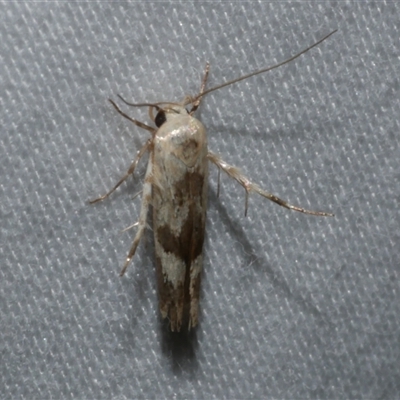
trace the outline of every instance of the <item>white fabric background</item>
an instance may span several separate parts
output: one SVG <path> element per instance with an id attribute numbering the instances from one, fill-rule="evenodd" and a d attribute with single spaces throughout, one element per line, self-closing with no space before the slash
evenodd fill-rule
<path id="1" fill-rule="evenodd" d="M 400 229 L 399 28 L 400 4 L 390 2 L 204 2 L 23 2 L 3 3 L 0 15 L 1 143 L 0 150 L 1 276 L 0 280 L 1 362 L 0 384 L 1 398 L 238 398 L 394 398 L 400 396 Z M 302 207 L 335 212 L 335 218 L 319 218 L 291 212 L 257 196 L 251 196 L 248 217 L 244 217 L 244 190 L 222 174 L 220 199 L 216 197 L 217 172 L 211 169 L 200 324 L 195 334 L 186 337 L 167 334 L 159 320 L 155 279 L 152 233 L 149 229 L 125 277 L 118 276 L 135 232 L 119 233 L 137 219 L 140 201 L 131 197 L 140 190 L 145 165 L 107 201 L 91 207 L 86 201 L 106 192 L 122 175 L 148 135 L 118 115 L 106 99 L 119 93 L 134 102 L 177 101 L 197 91 L 206 60 L 211 63 L 210 86 L 285 59 L 338 27 L 334 36 L 290 65 L 206 96 L 198 116 L 208 129 L 210 147 L 269 191 Z M 148 122 L 146 110 L 127 109 L 132 116 Z"/>

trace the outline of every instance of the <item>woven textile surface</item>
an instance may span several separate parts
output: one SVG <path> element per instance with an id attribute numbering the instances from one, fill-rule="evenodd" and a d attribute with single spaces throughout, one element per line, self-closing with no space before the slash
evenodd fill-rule
<path id="1" fill-rule="evenodd" d="M 400 89 L 399 2 L 234 2 L 3 2 L 0 17 L 1 140 L 0 151 L 0 235 L 1 251 L 0 292 L 1 398 L 169 399 L 352 398 L 395 398 L 400 396 Z M 179 101 L 198 92 L 206 61 L 211 65 L 208 87 L 284 60 L 336 29 L 337 33 L 290 64 L 207 95 L 196 115 L 207 128 L 210 149 L 241 170 L 255 183 L 282 198 L 307 209 L 334 212 L 335 218 L 314 217 L 290 211 L 256 195 L 250 195 L 248 215 L 244 217 L 245 191 L 221 172 L 220 193 L 217 197 L 218 173 L 210 164 L 208 211 L 199 327 L 191 335 L 171 335 L 160 321 L 155 277 L 154 250 L 151 223 L 124 278 L 118 276 L 136 230 L 121 231 L 136 222 L 140 209 L 140 191 L 148 158 L 143 159 L 135 173 L 106 201 L 90 206 L 88 201 L 108 191 L 125 172 L 149 134 L 118 115 L 107 99 L 114 99 L 130 116 L 150 124 L 146 109 L 123 107 L 116 94 L 132 102 Z"/>

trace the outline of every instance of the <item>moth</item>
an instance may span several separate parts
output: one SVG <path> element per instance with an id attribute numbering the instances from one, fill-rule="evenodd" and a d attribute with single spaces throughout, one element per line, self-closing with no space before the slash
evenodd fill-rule
<path id="1" fill-rule="evenodd" d="M 333 34 L 335 30 L 312 45 L 288 59 L 277 64 L 240 77 L 206 90 L 206 84 L 209 72 L 209 66 L 207 62 L 199 93 L 195 97 L 186 96 L 182 102 L 130 103 L 118 96 L 126 105 L 136 107 L 148 107 L 149 115 L 156 127 L 150 126 L 131 117 L 122 111 L 113 100 L 108 99 L 117 112 L 137 126 L 150 132 L 151 136 L 138 152 L 127 172 L 109 192 L 89 203 L 95 203 L 105 199 L 119 187 L 134 171 L 138 163 L 145 153 L 150 153 L 142 191 L 142 203 L 137 228 L 137 232 L 120 274 L 124 275 L 131 260 L 144 233 L 149 206 L 153 206 L 153 224 L 159 305 L 162 318 L 168 318 L 171 331 L 190 330 L 198 324 L 199 297 L 203 256 L 202 252 L 205 232 L 208 184 L 208 162 L 210 161 L 241 185 L 246 192 L 245 213 L 247 212 L 249 193 L 254 192 L 288 209 L 315 216 L 334 216 L 331 213 L 307 210 L 293 205 L 262 189 L 248 179 L 236 168 L 228 164 L 216 154 L 208 150 L 206 130 L 202 123 L 193 116 L 205 95 L 224 87 L 277 68 L 294 60 L 318 45 Z"/>

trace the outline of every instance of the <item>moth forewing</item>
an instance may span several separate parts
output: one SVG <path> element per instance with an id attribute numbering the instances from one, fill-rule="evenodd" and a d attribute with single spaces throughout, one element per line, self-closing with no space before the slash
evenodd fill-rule
<path id="1" fill-rule="evenodd" d="M 152 154 L 153 174 L 154 181 L 152 197 L 153 213 L 153 224 L 159 299 L 162 318 L 169 318 L 171 331 L 180 331 L 183 324 L 190 329 L 198 324 L 198 309 L 202 263 L 202 249 L 204 240 L 208 183 L 207 137 L 204 127 L 200 121 L 190 116 L 184 108 L 172 107 L 180 113 L 167 113 L 167 120 L 156 132 Z"/>

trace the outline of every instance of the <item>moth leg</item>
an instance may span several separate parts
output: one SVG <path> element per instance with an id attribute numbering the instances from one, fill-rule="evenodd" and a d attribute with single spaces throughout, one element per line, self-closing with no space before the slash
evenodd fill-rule
<path id="1" fill-rule="evenodd" d="M 123 267 L 120 273 L 120 276 L 124 275 L 129 264 L 131 260 L 134 255 L 141 238 L 142 238 L 146 225 L 147 215 L 152 196 L 152 184 L 153 176 L 152 178 L 153 170 L 152 161 L 150 156 L 148 164 L 144 182 L 143 189 L 141 209 L 138 222 L 137 221 L 138 229 Z"/>
<path id="2" fill-rule="evenodd" d="M 141 158 L 149 148 L 152 142 L 152 139 L 149 139 L 145 144 L 138 152 L 136 157 L 125 174 L 111 190 L 105 194 L 98 198 L 89 201 L 90 205 L 95 203 L 103 200 L 106 198 L 116 190 L 134 171 L 137 165 Z"/>
<path id="3" fill-rule="evenodd" d="M 202 99 L 202 95 L 204 91 L 205 87 L 208 77 L 210 66 L 210 65 L 207 61 L 203 78 L 202 81 L 199 94 L 196 96 L 196 100 L 193 102 L 193 106 L 189 113 L 191 115 L 197 110 L 200 105 Z"/>
<path id="4" fill-rule="evenodd" d="M 250 181 L 241 173 L 239 169 L 226 163 L 219 156 L 212 152 L 208 152 L 208 159 L 230 176 L 243 186 L 246 191 L 245 216 L 247 215 L 248 203 L 248 196 L 250 192 L 255 192 L 268 199 L 276 203 L 281 206 L 291 210 L 300 212 L 306 214 L 318 216 L 335 216 L 331 213 L 307 210 L 303 208 L 292 205 L 285 201 L 270 193 L 265 191 L 255 184 Z"/>

